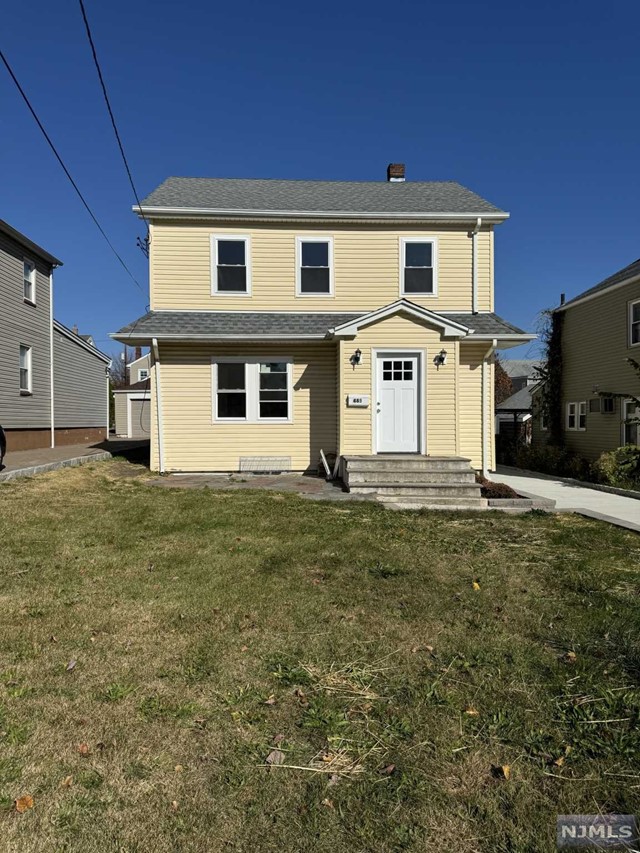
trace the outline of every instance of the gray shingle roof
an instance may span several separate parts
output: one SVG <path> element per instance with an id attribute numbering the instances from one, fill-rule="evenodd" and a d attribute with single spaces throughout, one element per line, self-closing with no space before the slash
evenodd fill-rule
<path id="1" fill-rule="evenodd" d="M 514 378 L 522 378 L 537 377 L 538 374 L 535 368 L 542 365 L 543 362 L 539 360 L 519 359 L 509 359 L 505 358 L 500 361 L 502 367 L 509 377 Z"/>
<path id="2" fill-rule="evenodd" d="M 530 385 L 523 388 L 513 394 L 504 401 L 496 406 L 496 411 L 526 411 L 532 409 L 532 392 L 536 385 Z"/>
<path id="3" fill-rule="evenodd" d="M 586 297 L 607 289 L 628 279 L 640 276 L 640 259 L 637 260 L 590 288 L 569 300 L 561 307 L 565 308 Z"/>
<path id="4" fill-rule="evenodd" d="M 169 177 L 141 202 L 143 208 L 155 207 L 246 212 L 252 211 L 275 212 L 306 212 L 418 214 L 501 214 L 501 210 L 475 193 L 456 182 L 399 182 L 373 181 L 369 182 L 243 179 Z"/>
<path id="5" fill-rule="evenodd" d="M 339 325 L 353 321 L 368 312 L 348 313 L 281 313 L 259 312 L 213 312 L 209 311 L 191 312 L 158 311 L 149 313 L 119 330 L 113 337 L 119 340 L 149 340 L 154 337 L 223 339 L 228 338 L 327 338 L 329 330 Z M 442 312 L 442 316 L 473 329 L 476 334 L 489 335 L 526 334 L 521 330 L 492 313 L 474 315 Z"/>

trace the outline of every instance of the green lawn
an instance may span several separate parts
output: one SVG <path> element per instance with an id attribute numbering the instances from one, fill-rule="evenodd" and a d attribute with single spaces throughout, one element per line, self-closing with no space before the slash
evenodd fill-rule
<path id="1" fill-rule="evenodd" d="M 331 853 L 410 851 L 553 851 L 557 813 L 636 812 L 640 809 L 639 638 L 640 540 L 636 534 L 574 516 L 392 512 L 372 503 L 328 503 L 268 492 L 160 489 L 126 476 L 128 463 L 113 461 L 0 486 L 0 624 L 0 849 L 15 851 L 260 851 Z M 14 802 L 29 794 L 34 806 L 18 813 Z"/>

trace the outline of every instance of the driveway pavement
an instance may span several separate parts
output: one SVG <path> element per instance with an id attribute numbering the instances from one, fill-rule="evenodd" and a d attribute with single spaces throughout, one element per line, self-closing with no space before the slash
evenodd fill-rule
<path id="1" fill-rule="evenodd" d="M 491 478 L 498 482 L 505 483 L 524 496 L 529 497 L 535 496 L 553 499 L 556 503 L 556 509 L 562 511 L 573 511 L 586 516 L 606 521 L 640 533 L 640 500 L 600 491 L 551 477 L 504 466 L 498 466 L 497 473 Z"/>
<path id="2" fill-rule="evenodd" d="M 0 482 L 21 477 L 29 476 L 89 462 L 108 459 L 115 455 L 123 455 L 148 452 L 148 441 L 130 441 L 110 440 L 95 444 L 67 445 L 54 448 L 43 448 L 20 451 L 9 451 L 4 460 L 4 465 L 0 466 Z"/>

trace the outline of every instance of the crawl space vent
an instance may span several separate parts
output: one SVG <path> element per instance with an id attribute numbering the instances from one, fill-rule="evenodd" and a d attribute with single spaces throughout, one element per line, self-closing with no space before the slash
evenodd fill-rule
<path id="1" fill-rule="evenodd" d="M 271 474 L 291 470 L 291 457 L 265 456 L 258 456 L 254 457 L 240 457 L 239 462 L 239 468 L 240 472 L 251 473 Z"/>

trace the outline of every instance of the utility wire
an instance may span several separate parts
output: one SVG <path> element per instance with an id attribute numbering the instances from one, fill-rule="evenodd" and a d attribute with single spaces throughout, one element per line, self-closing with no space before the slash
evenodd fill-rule
<path id="1" fill-rule="evenodd" d="M 12 69 L 2 50 L 0 50 L 0 57 L 29 110 L 64 172 L 91 218 L 114 254 L 131 279 L 145 297 L 146 293 L 114 246 L 96 217 L 65 164 L 35 111 Z"/>
<path id="2" fill-rule="evenodd" d="M 149 228 L 147 220 L 142 214 L 141 203 L 132 176 L 110 102 L 96 50 L 87 16 L 83 0 L 79 0 L 80 7 L 88 39 L 91 49 L 94 62 L 113 129 L 127 174 L 135 198 L 140 212 L 147 228 L 147 235 L 149 235 Z"/>

